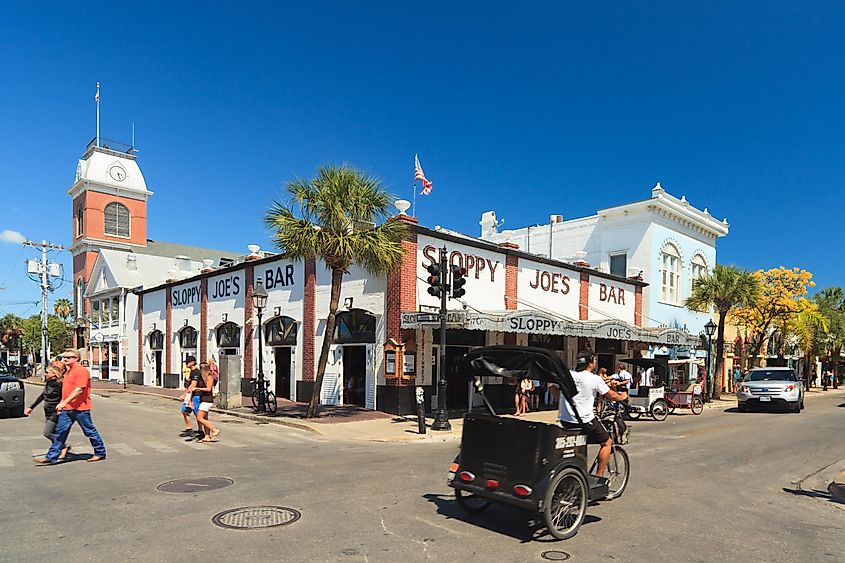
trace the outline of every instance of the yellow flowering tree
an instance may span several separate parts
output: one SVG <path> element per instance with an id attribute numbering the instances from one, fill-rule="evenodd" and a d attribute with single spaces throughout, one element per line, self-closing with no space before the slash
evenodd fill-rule
<path id="1" fill-rule="evenodd" d="M 795 322 L 799 316 L 815 309 L 814 304 L 806 298 L 808 288 L 815 286 L 811 273 L 797 267 L 791 269 L 782 267 L 757 271 L 752 274 L 759 282 L 760 291 L 756 301 L 752 304 L 734 309 L 729 316 L 735 325 L 744 326 L 754 341 L 751 357 L 751 365 L 755 365 L 758 356 L 773 329 L 787 326 Z"/>

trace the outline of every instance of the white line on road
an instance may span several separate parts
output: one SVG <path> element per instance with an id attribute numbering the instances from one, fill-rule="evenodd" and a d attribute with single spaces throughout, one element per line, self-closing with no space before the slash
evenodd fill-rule
<path id="1" fill-rule="evenodd" d="M 148 441 L 144 443 L 146 446 L 163 453 L 174 453 L 178 450 L 164 443 L 156 441 Z"/>
<path id="2" fill-rule="evenodd" d="M 11 467 L 14 465 L 12 455 L 4 452 L 0 452 L 0 467 Z"/>
<path id="3" fill-rule="evenodd" d="M 32 456 L 33 458 L 38 457 L 42 457 L 46 455 L 47 449 L 32 449 L 31 452 L 32 452 Z"/>
<path id="4" fill-rule="evenodd" d="M 124 443 L 114 443 L 110 445 L 110 449 L 112 449 L 123 455 L 130 456 L 142 455 L 141 452 L 135 449 Z"/>
<path id="5" fill-rule="evenodd" d="M 190 441 L 182 441 L 181 443 L 188 447 L 196 450 L 200 450 L 204 451 L 208 449 L 208 444 L 202 444 L 198 442 L 192 440 Z"/>
<path id="6" fill-rule="evenodd" d="M 33 440 L 44 439 L 44 435 L 35 435 L 31 436 L 6 436 L 0 437 L 0 441 L 24 441 Z"/>
<path id="7" fill-rule="evenodd" d="M 217 442 L 215 443 L 223 446 L 233 448 L 246 448 L 247 446 L 246 444 L 235 442 L 228 441 L 224 439 Z"/>

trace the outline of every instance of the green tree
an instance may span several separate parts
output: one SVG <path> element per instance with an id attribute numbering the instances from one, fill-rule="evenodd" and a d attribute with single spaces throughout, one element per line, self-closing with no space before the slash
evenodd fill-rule
<path id="1" fill-rule="evenodd" d="M 759 283 L 751 273 L 732 266 L 719 265 L 717 264 L 710 273 L 694 280 L 690 296 L 685 300 L 685 305 L 688 309 L 701 312 L 709 312 L 712 307 L 719 315 L 717 326 L 715 374 L 722 374 L 723 365 L 725 324 L 728 313 L 736 307 L 748 305 L 755 302 L 759 294 Z M 718 399 L 721 391 L 720 386 L 713 384 L 712 397 Z"/>
<path id="2" fill-rule="evenodd" d="M 0 320 L 0 346 L 10 350 L 16 350 L 20 349 L 21 339 L 23 332 L 23 319 L 13 314 L 5 314 Z"/>
<path id="3" fill-rule="evenodd" d="M 72 345 L 73 326 L 54 315 L 48 315 L 48 339 L 51 351 L 55 354 Z M 40 355 L 41 349 L 41 320 L 40 315 L 34 315 L 22 321 L 22 328 L 21 347 L 29 352 L 32 357 Z"/>
<path id="4" fill-rule="evenodd" d="M 60 298 L 55 301 L 53 308 L 53 311 L 55 315 L 63 320 L 67 321 L 71 315 L 72 307 L 71 301 L 65 298 Z"/>
<path id="5" fill-rule="evenodd" d="M 824 288 L 813 296 L 812 301 L 817 307 L 819 313 L 827 320 L 827 327 L 825 331 L 816 331 L 816 349 L 819 353 L 825 351 L 824 355 L 831 354 L 833 358 L 838 358 L 845 344 L 845 293 L 841 287 Z"/>
<path id="6" fill-rule="evenodd" d="M 403 222 L 388 219 L 393 197 L 382 189 L 378 180 L 346 165 L 338 166 L 328 165 L 320 168 L 312 180 L 298 179 L 289 183 L 286 188 L 288 199 L 286 203 L 275 201 L 265 216 L 265 221 L 272 231 L 272 239 L 284 257 L 294 260 L 321 259 L 332 273 L 329 309 L 316 374 L 314 388 L 307 412 L 308 417 L 316 417 L 330 347 L 334 334 L 343 276 L 353 264 L 373 275 L 385 275 L 399 266 L 403 255 L 402 239 L 408 229 Z"/>

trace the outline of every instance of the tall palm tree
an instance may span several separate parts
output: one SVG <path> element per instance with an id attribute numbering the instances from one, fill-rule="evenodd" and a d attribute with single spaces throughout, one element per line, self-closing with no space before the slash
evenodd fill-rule
<path id="1" fill-rule="evenodd" d="M 320 168 L 312 180 L 294 180 L 285 187 L 289 198 L 286 203 L 275 201 L 265 216 L 265 222 L 271 228 L 273 241 L 284 257 L 295 260 L 321 259 L 331 271 L 332 277 L 329 309 L 316 374 L 314 388 L 307 412 L 308 417 L 316 417 L 330 347 L 334 334 L 343 276 L 352 265 L 358 265 L 371 275 L 385 275 L 399 266 L 403 255 L 402 239 L 408 227 L 400 221 L 387 220 L 393 197 L 382 189 L 378 180 L 346 165 L 338 166 L 328 165 Z"/>
<path id="2" fill-rule="evenodd" d="M 719 315 L 716 345 L 716 362 L 714 374 L 722 374 L 724 359 L 724 337 L 726 316 L 734 307 L 750 305 L 755 302 L 759 294 L 759 283 L 751 273 L 732 266 L 716 265 L 711 273 L 694 280 L 691 293 L 685 302 L 685 306 L 692 311 L 709 312 L 712 306 Z M 721 389 L 719 385 L 713 385 L 712 398 L 719 399 Z"/>
<path id="3" fill-rule="evenodd" d="M 53 309 L 55 315 L 66 321 L 71 315 L 72 305 L 69 299 L 64 298 L 60 298 L 55 301 Z"/>

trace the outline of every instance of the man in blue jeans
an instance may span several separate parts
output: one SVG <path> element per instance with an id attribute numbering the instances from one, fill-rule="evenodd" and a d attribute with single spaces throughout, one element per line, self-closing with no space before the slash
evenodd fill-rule
<path id="1" fill-rule="evenodd" d="M 61 357 L 68 370 L 62 382 L 62 401 L 55 407 L 59 415 L 52 444 L 44 459 L 35 460 L 37 464 L 46 465 L 53 465 L 57 463 L 59 455 L 64 446 L 71 428 L 74 422 L 78 422 L 85 436 L 89 438 L 90 442 L 94 449 L 94 455 L 86 461 L 93 462 L 105 460 L 106 456 L 106 450 L 103 442 L 91 419 L 91 399 L 90 374 L 86 368 L 79 363 L 79 353 L 73 349 L 68 349 L 63 352 Z"/>

